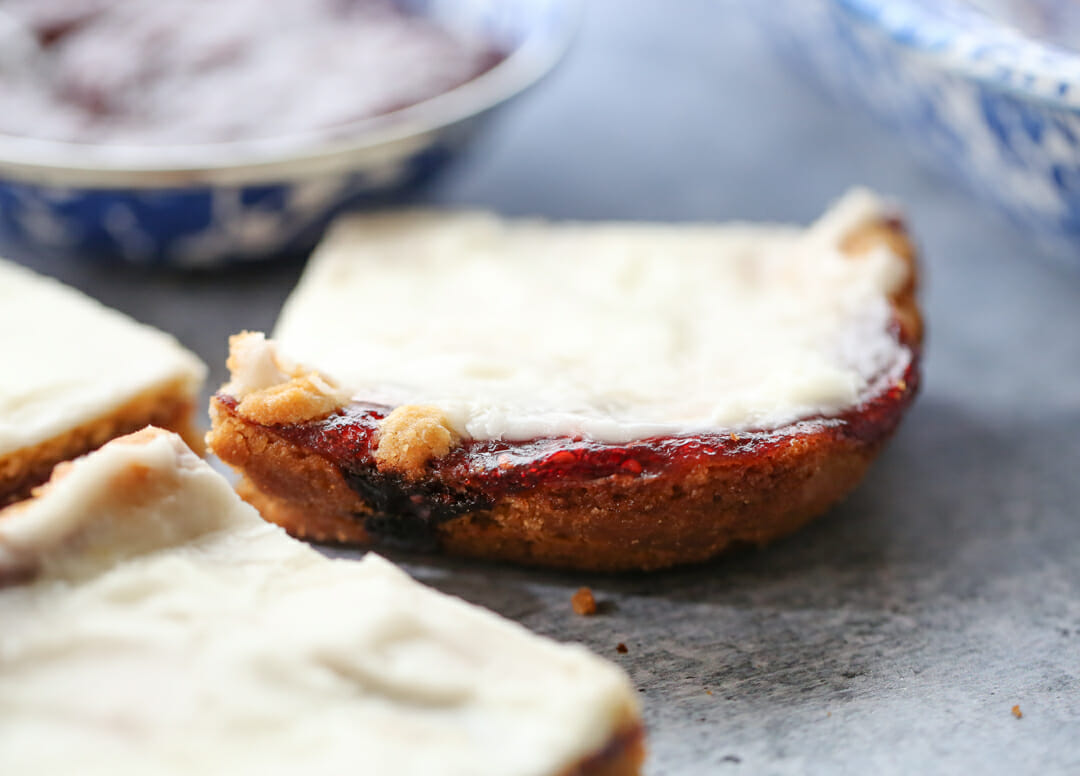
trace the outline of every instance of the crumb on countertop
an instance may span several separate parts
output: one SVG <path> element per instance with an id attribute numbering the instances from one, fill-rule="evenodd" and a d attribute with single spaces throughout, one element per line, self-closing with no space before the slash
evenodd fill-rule
<path id="1" fill-rule="evenodd" d="M 1012 706 L 1011 712 L 1015 718 L 1020 719 L 1024 716 L 1021 710 L 1019 704 Z"/>
<path id="2" fill-rule="evenodd" d="M 571 599 L 572 606 L 575 613 L 582 616 L 591 616 L 596 614 L 597 610 L 597 606 L 595 598 L 590 588 L 584 585 L 574 593 Z"/>
<path id="3" fill-rule="evenodd" d="M 616 651 L 620 654 L 626 654 L 629 652 L 628 648 L 625 643 L 620 642 L 616 646 Z"/>

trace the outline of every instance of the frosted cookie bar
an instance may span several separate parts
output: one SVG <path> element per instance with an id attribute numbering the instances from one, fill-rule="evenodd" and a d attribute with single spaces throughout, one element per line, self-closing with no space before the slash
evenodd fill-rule
<path id="1" fill-rule="evenodd" d="M 0 393 L 0 505 L 27 496 L 31 488 L 45 480 L 54 465 L 90 451 L 110 439 L 152 424 L 174 430 L 194 445 L 200 444 L 193 420 L 198 394 L 205 377 L 205 366 L 171 336 L 141 324 L 56 281 L 0 259 Z"/>
<path id="2" fill-rule="evenodd" d="M 918 386 L 921 322 L 915 302 L 915 251 L 895 210 L 868 191 L 850 193 L 810 227 L 737 224 L 552 223 L 475 213 L 409 212 L 355 217 L 339 223 L 319 249 L 280 316 L 271 340 L 256 332 L 233 337 L 229 364 L 232 378 L 212 400 L 210 448 L 245 477 L 240 490 L 264 515 L 295 534 L 315 540 L 397 545 L 545 565 L 608 570 L 648 569 L 704 560 L 735 543 L 761 543 L 793 530 L 840 499 L 857 483 L 910 404 Z"/>
<path id="3" fill-rule="evenodd" d="M 556 644 L 477 607 L 426 588 L 373 554 L 361 561 L 329 559 L 266 522 L 173 434 L 149 428 L 59 468 L 37 495 L 0 513 L 0 691 L 0 773 L 161 774 L 394 774 L 398 776 L 619 776 L 638 773 L 642 755 L 642 735 L 635 692 L 622 671 L 578 646 Z"/>

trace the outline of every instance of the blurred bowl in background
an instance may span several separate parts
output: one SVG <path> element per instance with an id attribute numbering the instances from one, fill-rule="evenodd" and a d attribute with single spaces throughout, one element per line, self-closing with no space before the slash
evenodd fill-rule
<path id="1" fill-rule="evenodd" d="M 548 73 L 564 52 L 578 23 L 579 0 L 395 0 L 397 5 L 456 30 L 486 37 L 508 53 L 504 61 L 467 83 L 414 105 L 341 127 L 281 137 L 184 146 L 138 147 L 82 144 L 0 135 L 0 247 L 11 252 L 43 251 L 83 259 L 123 260 L 133 263 L 193 268 L 267 259 L 309 251 L 334 216 L 347 209 L 385 202 L 430 176 L 469 142 L 478 126 L 498 107 Z"/>
<path id="2" fill-rule="evenodd" d="M 1080 45 L 1080 16 L 1070 0 L 1029 0 L 1020 3 L 1007 0 L 774 0 L 768 3 L 749 3 L 784 58 L 802 71 L 811 71 L 835 96 L 864 105 L 881 121 L 899 131 L 919 154 L 953 173 L 1061 254 L 1080 259 L 1080 55 L 1062 44 Z"/>

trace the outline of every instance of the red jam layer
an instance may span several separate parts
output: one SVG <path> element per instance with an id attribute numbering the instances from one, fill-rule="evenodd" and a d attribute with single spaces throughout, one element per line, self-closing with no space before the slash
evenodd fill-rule
<path id="1" fill-rule="evenodd" d="M 583 482 L 612 476 L 647 477 L 688 469 L 712 461 L 736 456 L 742 465 L 751 465 L 790 443 L 794 436 L 812 433 L 861 444 L 873 444 L 891 435 L 918 388 L 918 359 L 914 355 L 902 378 L 866 402 L 838 416 L 797 423 L 780 430 L 656 437 L 620 445 L 578 438 L 560 437 L 520 442 L 469 440 L 430 464 L 430 474 L 416 482 L 377 470 L 374 459 L 377 425 L 393 408 L 383 405 L 355 402 L 322 420 L 269 428 L 274 434 L 311 453 L 319 455 L 337 467 L 349 484 L 372 508 L 375 514 L 361 516 L 370 535 L 412 549 L 428 549 L 435 540 L 433 527 L 460 514 L 490 508 L 505 496 L 553 483 Z M 236 399 L 220 394 L 217 399 L 230 411 L 235 409 Z"/>

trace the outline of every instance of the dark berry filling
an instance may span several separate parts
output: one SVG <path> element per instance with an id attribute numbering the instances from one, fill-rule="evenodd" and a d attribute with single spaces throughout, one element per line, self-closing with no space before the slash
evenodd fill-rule
<path id="1" fill-rule="evenodd" d="M 508 56 L 501 43 L 458 31 L 454 25 L 440 23 L 440 14 L 414 13 L 428 5 L 385 0 L 216 0 L 212 3 L 183 0 L 1 0 L 0 5 L 6 50 L 0 86 L 0 130 L 7 134 L 80 143 L 150 146 L 225 142 L 317 131 L 339 131 L 351 139 L 351 123 L 389 114 L 457 88 L 491 70 Z"/>

